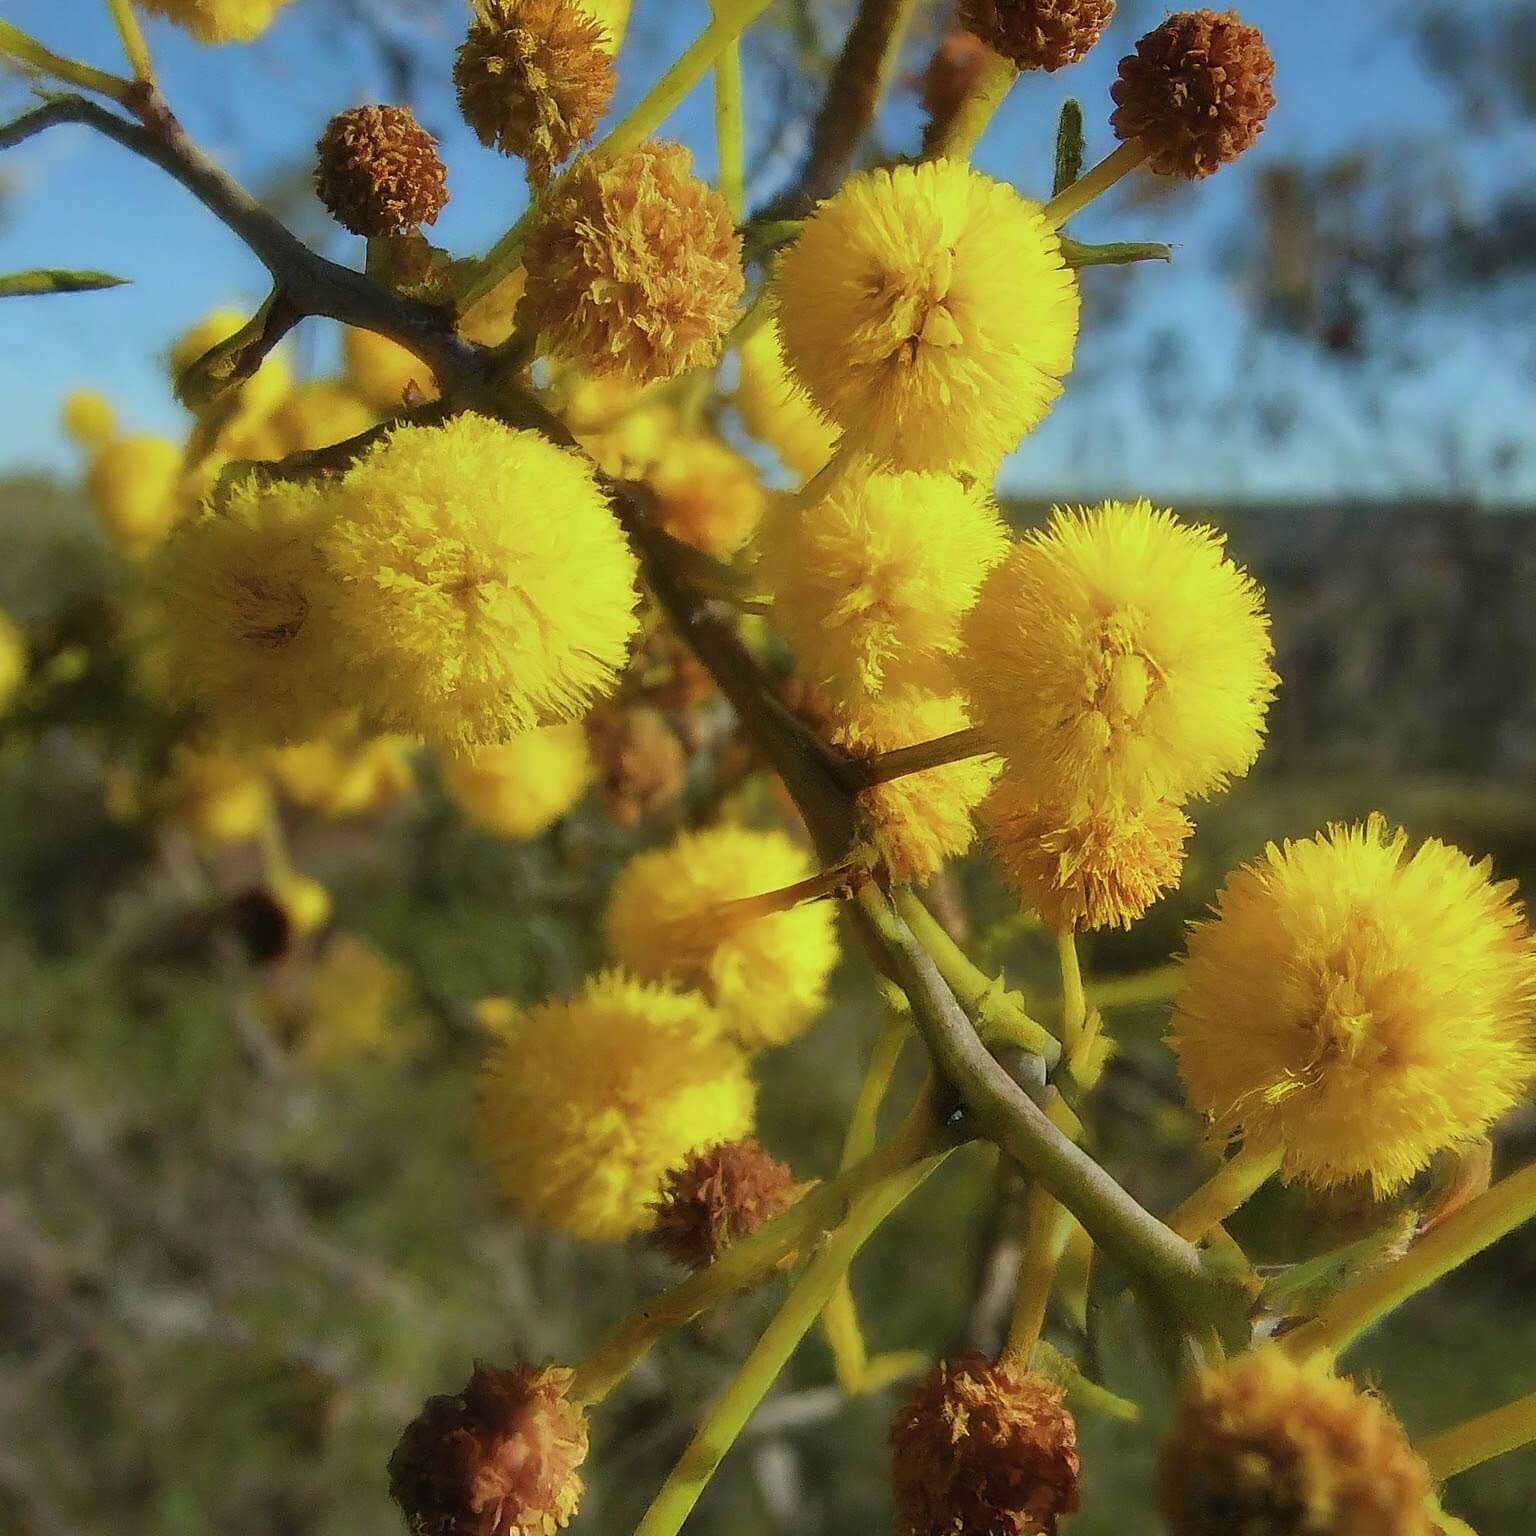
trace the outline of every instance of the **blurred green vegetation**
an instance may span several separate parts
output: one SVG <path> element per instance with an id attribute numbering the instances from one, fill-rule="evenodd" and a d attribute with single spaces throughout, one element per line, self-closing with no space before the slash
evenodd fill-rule
<path id="1" fill-rule="evenodd" d="M 427 784 L 412 803 L 359 823 L 292 822 L 296 859 L 335 891 L 332 930 L 267 968 L 243 954 L 227 899 L 253 876 L 238 854 L 201 857 L 176 832 L 108 817 L 103 768 L 134 721 L 117 673 L 95 664 L 57 689 L 49 711 L 11 723 L 0 752 L 0 1531 L 91 1536 L 338 1536 L 395 1529 L 383 1469 L 397 1434 L 428 1394 L 460 1386 L 474 1358 L 572 1357 L 672 1270 L 644 1247 L 603 1248 L 520 1227 L 501 1212 L 468 1144 L 468 1115 L 483 1038 L 470 1006 L 487 993 L 529 999 L 571 987 L 601 959 L 594 935 L 603 892 L 627 849 L 668 834 L 664 813 L 629 833 L 582 812 L 536 845 L 512 846 L 468 831 Z M 1226 869 L 1273 838 L 1378 806 L 1422 833 L 1442 832 L 1536 890 L 1536 795 L 1516 776 L 1440 777 L 1311 770 L 1294 753 L 1204 812 L 1184 889 L 1135 930 L 1088 946 L 1089 986 L 1164 963 Z M 894 1393 L 846 1402 L 833 1388 L 829 1352 L 816 1337 L 804 1346 L 708 1493 L 690 1530 L 746 1536 L 888 1528 L 884 1441 Z M 872 1243 L 854 1278 L 873 1349 L 995 1347 L 1006 1317 L 1008 1263 L 1022 1190 L 986 1148 L 970 1147 L 953 1160 Z M 1435 1428 L 1530 1389 L 1536 1370 L 1536 1234 L 1517 1234 L 1391 1321 L 1350 1362 L 1385 1392 L 1413 1430 Z M 783 1292 L 778 1280 L 658 1348 L 598 1418 L 582 1531 L 626 1533 Z M 867 968 L 850 954 L 829 1013 L 807 1036 L 762 1061 L 761 1137 L 804 1178 L 832 1171 L 878 1009 Z M 1198 1179 L 1202 1158 L 1160 1038 L 1165 1010 L 1149 1004 L 1110 1012 L 1118 1049 L 1092 1130 L 1096 1151 L 1141 1199 L 1166 1210 Z M 413 1000 L 398 1023 L 405 1054 L 319 1070 L 289 1052 L 263 998 L 325 958 L 337 935 L 362 936 L 406 970 Z M 1146 1405 L 1147 1426 L 1083 1418 L 1084 1502 L 1073 1536 L 1153 1536 L 1151 1449 L 1168 1387 L 1129 1310 L 1100 1344 L 1109 1384 Z M 0 596 L 48 646 L 91 631 L 110 573 L 66 498 L 39 486 L 9 497 L 1 521 L 27 519 Z M 1050 943 L 1018 916 L 979 856 L 936 898 L 968 918 L 973 944 L 1048 1016 L 1055 1006 Z M 1369 1219 L 1345 1200 L 1321 1209 L 1272 1189 L 1234 1224 L 1260 1260 L 1280 1263 Z M 1536 1451 L 1524 1451 L 1456 1480 L 1448 1502 L 1485 1536 L 1526 1536 L 1536 1498 Z M 1527 1111 L 1501 1137 L 1501 1162 L 1536 1156 L 1536 1118 Z M 909 1051 L 892 1101 L 911 1093 L 918 1067 Z M 1053 1317 L 1051 1337 L 1074 1346 L 1070 1321 Z"/>

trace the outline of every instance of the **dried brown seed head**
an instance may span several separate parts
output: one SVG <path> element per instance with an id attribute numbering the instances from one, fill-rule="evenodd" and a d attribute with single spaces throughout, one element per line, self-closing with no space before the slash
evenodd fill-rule
<path id="1" fill-rule="evenodd" d="M 578 145 L 589 141 L 614 91 L 615 78 L 604 27 L 588 10 L 570 0 L 481 0 L 456 58 L 453 77 L 461 113 L 484 145 L 525 159 L 533 182 L 541 185 Z"/>
<path id="2" fill-rule="evenodd" d="M 393 106 L 362 106 L 333 116 L 318 142 L 315 186 L 320 199 L 336 220 L 354 234 L 370 237 L 401 233 L 434 222 L 448 199 L 445 168 L 436 151 L 437 141 L 419 125 L 410 109 Z"/>
<path id="3" fill-rule="evenodd" d="M 896 1417 L 891 1432 L 898 1536 L 1055 1536 L 1060 1518 L 1077 1509 L 1079 1465 L 1074 1418 L 1062 1405 L 1060 1389 L 1044 1379 L 992 1363 L 980 1354 L 939 1361 Z"/>
<path id="4" fill-rule="evenodd" d="M 504 1369 L 477 1362 L 467 1385 L 458 1396 L 433 1396 L 404 1432 L 388 1464 L 390 1492 L 416 1536 L 547 1536 L 569 1524 L 584 1489 L 578 1470 L 588 1452 L 588 1429 L 582 1412 L 567 1400 L 573 1373 L 567 1368 L 522 1365 Z"/>
<path id="5" fill-rule="evenodd" d="M 1351 1536 L 1430 1536 L 1433 1526 L 1425 1505 L 1433 1485 L 1426 1465 L 1411 1448 L 1400 1424 L 1380 1401 L 1318 1367 L 1297 1365 L 1272 1345 L 1245 1354 L 1224 1367 L 1199 1372 L 1187 1385 L 1160 1460 L 1160 1506 L 1172 1536 L 1310 1536 L 1325 1531 Z"/>
<path id="6" fill-rule="evenodd" d="M 1275 100 L 1272 89 L 1274 63 L 1259 29 L 1243 22 L 1235 12 L 1204 9 L 1175 13 L 1136 43 L 1136 52 L 1122 59 L 1111 95 L 1117 105 L 1110 122 L 1120 140 L 1142 139 L 1150 149 L 1149 167 L 1157 173 L 1195 178 L 1209 175 L 1253 145 Z"/>
<path id="7" fill-rule="evenodd" d="M 928 115 L 923 141 L 925 149 L 941 140 L 978 79 L 990 52 L 987 46 L 974 32 L 956 26 L 942 38 L 931 57 L 918 83 L 921 106 Z"/>
<path id="8" fill-rule="evenodd" d="M 1094 45 L 1115 13 L 1115 0 L 960 0 L 958 20 L 1019 69 L 1051 72 L 1081 60 Z"/>
<path id="9" fill-rule="evenodd" d="M 680 1263 L 694 1270 L 709 1264 L 730 1244 L 751 1235 L 787 1209 L 801 1192 L 790 1169 L 767 1153 L 755 1139 L 745 1138 L 698 1150 L 664 1179 L 661 1198 L 653 1204 L 658 1216 L 651 1235 L 653 1243 Z"/>
<path id="10" fill-rule="evenodd" d="M 742 295 L 741 244 L 721 195 L 691 174 L 689 152 L 678 144 L 649 142 L 618 156 L 579 160 L 547 196 L 527 249 L 526 310 L 558 355 L 595 376 L 620 375 L 637 384 L 665 378 L 717 360 Z"/>
<path id="11" fill-rule="evenodd" d="M 621 826 L 635 826 L 645 814 L 673 801 L 683 788 L 687 767 L 685 747 L 661 711 L 647 706 L 618 706 L 594 711 L 587 720 L 588 739 L 597 774 L 599 792 L 609 816 Z"/>

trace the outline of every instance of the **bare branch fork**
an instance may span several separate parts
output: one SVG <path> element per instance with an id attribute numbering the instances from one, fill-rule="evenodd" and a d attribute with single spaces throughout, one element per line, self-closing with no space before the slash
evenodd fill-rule
<path id="1" fill-rule="evenodd" d="M 958 1094 L 976 1128 L 1039 1179 L 1127 1271 L 1141 1278 L 1192 1332 L 1239 1338 L 1246 1325 L 1247 1298 L 1240 1286 L 1209 1266 L 1201 1252 L 1148 1212 L 1055 1126 L 982 1043 L 974 1025 L 884 889 L 871 881 L 850 904 L 853 920 L 877 968 L 901 988 L 937 1070 Z M 246 244 L 270 272 L 275 291 L 293 316 L 316 315 L 383 334 L 411 350 L 435 372 L 446 401 L 485 412 L 516 426 L 535 428 L 568 447 L 574 442 L 564 424 L 508 379 L 503 357 L 456 335 L 451 309 L 407 298 L 310 250 L 192 142 L 152 91 L 130 102 L 143 121 L 137 123 L 79 96 L 58 96 L 0 129 L 0 150 L 61 123 L 83 123 L 168 173 Z M 607 481 L 617 513 L 638 551 L 648 583 L 679 633 L 717 682 L 794 799 L 828 868 L 844 862 L 857 841 L 855 794 L 869 779 L 786 709 L 714 599 L 700 588 L 677 544 L 658 528 L 635 488 Z M 325 452 L 343 463 L 356 444 Z"/>

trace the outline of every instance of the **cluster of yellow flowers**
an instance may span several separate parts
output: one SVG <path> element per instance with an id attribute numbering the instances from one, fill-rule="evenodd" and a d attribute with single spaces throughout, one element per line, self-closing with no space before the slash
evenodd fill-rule
<path id="1" fill-rule="evenodd" d="M 477 0 L 452 72 L 459 106 L 482 143 L 526 162 L 531 209 L 484 262 L 456 262 L 420 235 L 448 197 L 435 143 L 402 108 L 355 108 L 321 137 L 316 187 L 341 224 L 374 240 L 369 261 L 457 315 L 467 378 L 364 331 L 347 335 L 345 377 L 297 384 L 276 354 L 233 389 L 218 386 L 250 339 L 239 314 L 210 316 L 171 359 L 195 418 L 187 446 L 118 433 L 104 401 L 80 395 L 66 408 L 104 529 L 148 570 L 147 669 L 207 733 L 172 754 L 167 793 L 205 841 L 265 837 L 277 785 L 296 805 L 335 815 L 376 806 L 410 785 L 405 742 L 435 747 L 445 787 L 473 822 L 503 837 L 539 837 L 596 785 L 642 832 L 607 896 L 601 967 L 570 996 L 481 1004 L 490 1041 L 475 1111 L 475 1140 L 513 1211 L 583 1238 L 613 1242 L 647 1230 L 704 1264 L 691 1286 L 621 1326 L 581 1369 L 479 1367 L 463 1395 L 429 1402 L 391 1462 L 391 1484 L 416 1530 L 552 1533 L 576 1511 L 586 1413 L 656 1335 L 799 1253 L 812 1254 L 784 1309 L 641 1529 L 670 1536 L 762 1389 L 767 1357 L 825 1310 L 829 1331 L 850 1328 L 845 1270 L 893 1187 L 943 1155 L 943 1137 L 854 1156 L 887 1084 L 877 1056 L 849 1136 L 851 1182 L 819 1205 L 754 1143 L 754 1055 L 794 1040 L 823 1012 L 839 951 L 834 897 L 878 895 L 892 928 L 921 907 L 911 891 L 984 835 L 1009 886 L 1060 940 L 1064 1003 L 1049 1124 L 1066 1141 L 1107 1052 L 1077 972 L 1076 931 L 1131 925 L 1180 881 L 1193 807 L 1251 770 L 1277 683 L 1264 596 L 1214 531 L 1141 499 L 1054 510 L 1045 526 L 1014 533 L 990 491 L 1001 463 L 1049 413 L 1074 362 L 1082 251 L 1059 232 L 1070 214 L 1130 169 L 1204 178 L 1252 144 L 1274 99 L 1264 39 L 1232 12 L 1179 11 L 1139 40 L 1113 87 L 1116 151 L 1042 205 L 969 165 L 970 137 L 1021 71 L 1059 69 L 1084 56 L 1111 21 L 1113 0 L 964 0 L 977 65 L 912 161 L 861 171 L 785 231 L 776 258 L 744 238 L 736 193 L 695 176 L 688 150 L 650 134 L 712 58 L 720 63 L 722 166 L 731 153 L 728 46 L 758 8 L 722 0 L 710 30 L 611 137 L 583 154 L 609 104 L 627 8 L 551 0 Z M 1200 1244 L 1268 1177 L 1389 1194 L 1486 1135 L 1536 1077 L 1536 943 L 1512 887 L 1437 839 L 1418 844 L 1376 816 L 1267 850 L 1232 876 L 1188 940 L 1168 1038 L 1192 1107 L 1230 1159 L 1158 1234 L 1207 1279 Z M 1183 1342 L 1213 1362 L 1190 1374 L 1160 1468 L 1160 1508 L 1175 1536 L 1432 1536 L 1458 1527 L 1439 1507 L 1431 1468 L 1383 1405 L 1331 1370 L 1346 1327 L 1330 1313 L 1224 1363 L 1208 1316 Z M 1077 1505 L 1076 1367 L 1038 1349 L 1041 1318 L 1076 1216 L 1064 1175 L 1036 1190 L 1016 1321 L 1002 1357 L 940 1360 L 907 1400 L 892 1430 L 899 1529 L 911 1536 L 1052 1534 Z M 336 945 L 310 985 L 328 1021 L 304 1037 L 313 1061 L 389 1049 L 402 984 L 367 951 Z M 708 663 L 703 685 L 670 662 L 666 686 L 693 706 L 719 682 L 737 709 L 723 750 L 694 719 L 648 740 L 640 721 L 662 718 L 645 680 L 669 647 Z M 800 794 L 806 826 L 768 825 L 762 802 L 733 796 L 764 750 L 836 801 L 842 846 Z M 915 919 L 905 930 L 978 1027 L 1018 1001 Z M 205 41 L 251 37 L 272 18 L 272 0 L 146 0 Z M 685 749 L 716 784 L 712 824 L 658 838 L 643 816 L 688 776 Z M 797 490 L 771 490 L 710 400 L 711 370 L 734 352 L 738 426 L 777 457 Z M 270 881 L 297 929 L 325 924 L 326 893 L 279 862 Z M 0 701 L 24 672 L 23 648 L 0 625 Z M 720 1258 L 774 1213 L 749 1269 Z M 1410 1247 L 1401 1299 L 1438 1260 Z M 1240 1322 L 1267 1303 L 1251 1272 Z"/>
<path id="2" fill-rule="evenodd" d="M 834 909 L 824 901 L 796 902 L 790 888 L 813 874 L 810 857 L 783 832 L 724 825 L 691 834 L 631 860 L 615 881 L 603 919 L 603 934 L 616 969 L 597 975 L 574 997 L 546 1001 L 529 1010 L 493 1007 L 497 1039 L 488 1058 L 477 1113 L 478 1140 L 507 1198 L 522 1213 L 585 1237 L 615 1239 L 653 1225 L 665 1177 L 695 1152 L 745 1136 L 752 1128 L 754 1095 L 748 1067 L 751 1054 L 796 1038 L 822 1010 L 838 953 Z"/>

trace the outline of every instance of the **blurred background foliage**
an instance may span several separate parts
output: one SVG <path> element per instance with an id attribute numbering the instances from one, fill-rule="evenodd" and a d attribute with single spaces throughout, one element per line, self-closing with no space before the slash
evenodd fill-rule
<path id="1" fill-rule="evenodd" d="M 501 1214 L 467 1144 L 467 1112 L 484 1038 L 472 1005 L 486 994 L 531 999 L 568 988 L 601 959 L 593 932 L 608 881 L 627 851 L 664 840 L 693 810 L 686 796 L 621 829 L 590 802 L 534 844 L 505 843 L 465 826 L 424 768 L 417 793 L 375 815 L 344 822 L 288 813 L 295 862 L 334 892 L 331 923 L 274 960 L 255 954 L 237 900 L 260 876 L 249 848 L 207 853 L 174 826 L 113 814 L 113 764 L 150 753 L 156 729 L 111 643 L 120 576 L 75 486 L 16 444 L 0 488 L 0 607 L 27 623 L 37 681 L 0 727 L 0 1531 L 91 1536 L 327 1536 L 395 1528 L 382 1473 L 390 1446 L 425 1395 L 460 1385 L 473 1358 L 571 1357 L 671 1270 L 644 1248 L 605 1249 L 518 1227 Z M 1218 520 L 1271 593 L 1284 687 L 1259 772 L 1203 814 L 1184 889 L 1135 930 L 1089 947 L 1090 992 L 1163 964 L 1228 867 L 1274 838 L 1374 808 L 1480 853 L 1536 892 L 1536 533 L 1527 405 L 1536 386 L 1536 334 L 1529 325 L 1536 211 L 1526 154 L 1536 120 L 1536 5 L 1393 0 L 1376 17 L 1455 113 L 1456 132 L 1427 127 L 1421 93 L 1342 149 L 1276 125 L 1191 254 L 1224 296 L 1222 336 L 1156 321 L 1155 271 L 1096 280 L 1053 484 L 1032 489 L 1075 499 L 1113 488 L 1149 433 L 1170 465 L 1197 460 Z M 887 1524 L 884 1441 L 893 1395 L 845 1401 L 818 1339 L 808 1342 L 699 1508 L 699 1536 L 880 1530 Z M 1020 1191 L 1014 1175 L 971 1148 L 879 1235 L 855 1276 L 873 1348 L 993 1346 L 1003 1325 Z M 1415 1430 L 1437 1427 L 1528 1390 L 1536 1364 L 1536 1234 L 1517 1234 L 1394 1318 L 1356 1357 Z M 583 1531 L 625 1533 L 774 1305 L 777 1281 L 659 1349 L 600 1418 Z M 762 1061 L 762 1139 L 806 1178 L 831 1171 L 878 1012 L 867 969 L 850 956 L 832 1010 L 809 1035 Z M 1162 1006 L 1108 1007 L 1118 1048 L 1095 1133 L 1098 1152 L 1139 1197 L 1164 1210 L 1196 1181 L 1201 1156 L 1161 1042 Z M 848 9 L 798 0 L 753 35 L 755 179 L 764 201 L 793 168 Z M 434 89 L 460 16 L 457 0 L 300 0 L 320 38 L 366 39 L 378 95 L 409 100 Z M 1013 912 L 982 855 L 931 894 L 949 921 L 1047 1013 L 1055 1004 L 1050 944 Z M 1150 1536 L 1148 1434 L 1111 1421 L 1084 1419 L 1085 1505 L 1075 1536 Z M 1271 1192 L 1242 1215 L 1237 1232 L 1268 1263 L 1365 1229 L 1364 1208 Z M 1526 1536 L 1536 1498 L 1536 1452 L 1527 1450 L 1456 1480 L 1449 1503 L 1485 1536 Z M 1255 505 L 1245 463 L 1264 453 L 1302 478 L 1323 460 L 1343 492 L 1332 500 Z M 1115 1319 L 1109 1383 L 1163 1411 L 1161 1379 L 1130 1316 Z M 948 17 L 936 9 L 918 25 L 905 84 L 870 155 L 908 149 L 915 82 Z M 263 195 L 309 235 L 324 239 L 302 158 L 267 166 Z M 1468 412 L 1448 352 L 1507 369 L 1514 410 Z M 308 1049 L 317 995 L 371 1010 L 337 1058 Z M 1523 1112 L 1500 1135 L 1500 1163 L 1536 1157 L 1536 1115 Z M 1104 50 L 1113 58 L 1162 8 L 1128 0 Z M 0 212 L 60 195 L 6 170 Z M 30 302 L 63 329 L 76 302 L 104 315 L 111 296 Z M 1114 213 L 1139 220 L 1148 200 L 1190 196 L 1139 182 Z M 666 29 L 642 3 L 637 27 Z M 773 810 L 759 783 L 747 809 Z"/>

